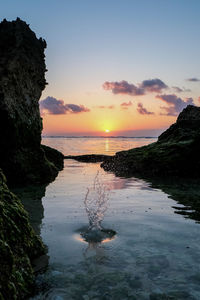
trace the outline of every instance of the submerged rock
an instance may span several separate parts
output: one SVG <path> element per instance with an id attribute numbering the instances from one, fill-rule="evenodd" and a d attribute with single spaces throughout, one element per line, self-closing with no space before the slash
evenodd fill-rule
<path id="1" fill-rule="evenodd" d="M 159 136 L 157 142 L 139 148 L 131 149 L 127 151 L 117 152 L 114 157 L 106 161 L 101 165 L 105 170 L 114 171 L 116 175 L 126 175 L 124 176 L 138 175 L 143 177 L 156 176 L 167 176 L 198 177 L 200 176 L 199 170 L 200 168 L 200 108 L 190 105 L 188 105 L 180 114 L 177 119 L 176 123 Z"/>
<path id="2" fill-rule="evenodd" d="M 36 235 L 30 225 L 28 220 L 28 216 L 19 199 L 12 193 L 11 193 L 7 187 L 5 177 L 0 168 L 0 299 L 22 299 L 33 291 L 34 276 L 31 262 L 36 258 L 44 254 L 45 252 L 45 248 L 40 240 Z"/>
<path id="3" fill-rule="evenodd" d="M 41 147 L 41 142 L 42 120 L 40 115 L 38 102 L 42 91 L 45 87 L 46 83 L 44 74 L 46 70 L 44 50 L 46 47 L 46 42 L 42 39 L 37 39 L 36 35 L 25 22 L 17 18 L 16 21 L 9 22 L 5 20 L 0 23 L 0 137 L 1 141 L 0 154 L 0 166 L 3 170 L 7 178 L 9 184 L 44 183 L 48 182 L 54 179 L 58 172 L 62 168 L 61 155 L 58 163 L 56 151 L 56 159 L 54 159 L 53 150 L 51 155 L 49 155 L 50 150 L 45 147 Z"/>
<path id="4" fill-rule="evenodd" d="M 98 228 L 94 229 L 90 229 L 86 228 L 86 229 L 81 230 L 81 235 L 85 241 L 91 243 L 89 242 L 96 243 L 100 243 L 106 240 L 112 240 L 116 234 L 116 231 L 112 230 L 113 229 Z"/>

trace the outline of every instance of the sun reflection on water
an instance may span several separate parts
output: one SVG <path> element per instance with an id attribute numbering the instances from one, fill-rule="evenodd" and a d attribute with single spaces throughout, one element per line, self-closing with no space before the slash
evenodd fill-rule
<path id="1" fill-rule="evenodd" d="M 80 242 L 88 244 L 88 242 L 82 237 L 78 234 L 74 234 L 73 236 L 75 240 Z M 99 243 L 99 242 L 95 244 L 102 244 L 110 242 L 116 238 L 116 236 L 113 236 L 111 237 L 108 238 L 108 237 L 104 239 Z"/>

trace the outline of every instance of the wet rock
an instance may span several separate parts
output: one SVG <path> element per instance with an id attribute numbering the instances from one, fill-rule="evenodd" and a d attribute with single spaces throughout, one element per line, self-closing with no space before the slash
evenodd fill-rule
<path id="1" fill-rule="evenodd" d="M 0 299 L 22 299 L 33 291 L 34 275 L 31 263 L 35 258 L 45 253 L 45 248 L 38 236 L 34 232 L 29 223 L 28 216 L 19 199 L 7 189 L 6 180 L 1 170 L 0 171 L 0 250 Z"/>
<path id="2" fill-rule="evenodd" d="M 54 179 L 58 172 L 62 167 L 60 162 L 56 164 L 59 155 L 55 154 L 56 158 L 55 160 L 48 149 L 40 145 L 41 141 L 42 121 L 40 115 L 38 102 L 42 92 L 46 85 L 45 76 L 46 71 L 44 50 L 46 47 L 46 42 L 42 39 L 37 39 L 36 35 L 25 22 L 17 18 L 16 21 L 9 22 L 5 20 L 0 23 L 0 137 L 1 141 L 0 154 L 0 166 L 3 170 L 7 178 L 9 184 L 46 183 Z"/>
<path id="3" fill-rule="evenodd" d="M 200 149 L 200 108 L 190 105 L 189 105 L 180 113 L 176 123 L 159 136 L 158 141 L 149 145 L 116 153 L 114 157 L 102 163 L 102 167 L 106 170 L 115 172 L 116 175 L 129 176 L 134 175 L 143 177 L 156 176 L 168 176 L 195 177 L 199 177 L 200 159 L 199 155 Z"/>
<path id="4" fill-rule="evenodd" d="M 93 162 L 91 163 L 106 161 L 106 160 L 111 158 L 113 157 L 108 155 L 94 154 L 88 155 L 90 154 L 86 155 L 84 155 L 70 156 L 72 155 L 63 157 L 66 159 L 72 159 L 83 162 Z"/>

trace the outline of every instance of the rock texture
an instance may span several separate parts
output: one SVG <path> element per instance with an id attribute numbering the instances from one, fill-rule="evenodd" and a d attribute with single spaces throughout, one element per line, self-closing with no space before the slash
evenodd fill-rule
<path id="1" fill-rule="evenodd" d="M 45 253 L 45 249 L 40 239 L 38 238 L 29 224 L 28 216 L 19 199 L 12 193 L 7 188 L 5 177 L 0 168 L 0 299 L 22 299 L 33 291 L 34 276 L 31 261 L 35 258 Z"/>
<path id="2" fill-rule="evenodd" d="M 200 177 L 199 169 L 200 169 L 200 108 L 190 105 L 188 105 L 180 114 L 177 119 L 176 123 L 159 136 L 158 141 L 149 145 L 116 153 L 114 157 L 102 163 L 102 167 L 106 170 L 113 171 L 118 175 L 137 175 L 142 177 L 157 176 L 169 176 L 196 177 Z"/>
<path id="3" fill-rule="evenodd" d="M 40 115 L 38 102 L 42 91 L 45 87 L 46 83 L 44 74 L 46 70 L 44 55 L 44 50 L 46 46 L 46 42 L 42 39 L 37 39 L 35 34 L 23 20 L 22 22 L 19 18 L 15 21 L 9 22 L 5 20 L 0 23 L 0 138 L 1 142 L 0 153 L 0 166 L 3 170 L 7 178 L 9 184 L 42 183 L 48 182 L 54 179 L 61 167 L 60 162 L 57 166 L 52 154 L 51 156 L 52 160 L 48 160 L 45 154 L 45 149 L 40 146 L 41 141 L 42 121 Z"/>

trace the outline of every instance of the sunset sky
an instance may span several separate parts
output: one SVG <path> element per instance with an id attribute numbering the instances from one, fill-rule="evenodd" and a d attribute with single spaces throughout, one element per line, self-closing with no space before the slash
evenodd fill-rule
<path id="1" fill-rule="evenodd" d="M 22 0 L 14 1 L 8 0 L 0 2 L 0 18 L 10 20 L 19 17 L 27 22 L 38 37 L 42 37 L 47 41 L 46 58 L 47 71 L 46 76 L 48 84 L 42 95 L 40 104 L 44 127 L 43 135 L 101 135 L 156 136 L 176 120 L 177 115 L 187 104 L 200 105 L 200 17 L 200 0 L 194 0 L 96 0 L 36 0 L 32 1 Z"/>

